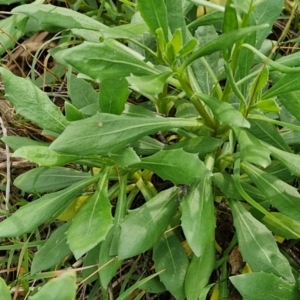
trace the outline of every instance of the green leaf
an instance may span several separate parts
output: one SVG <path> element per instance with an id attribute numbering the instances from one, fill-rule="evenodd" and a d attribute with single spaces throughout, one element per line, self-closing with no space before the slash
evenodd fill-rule
<path id="1" fill-rule="evenodd" d="M 189 263 L 186 253 L 176 235 L 172 232 L 167 233 L 163 234 L 161 238 L 158 242 L 154 247 L 153 252 L 153 258 L 155 265 L 156 271 L 160 271 L 164 270 L 159 276 L 161 281 L 177 300 L 185 300 L 184 285 L 184 281 L 186 273 L 187 268 Z"/>
<path id="2" fill-rule="evenodd" d="M 300 53 L 298 52 L 293 52 L 286 56 L 277 57 L 279 58 L 275 60 L 277 61 L 276 62 L 281 64 L 285 66 L 294 67 L 298 67 L 300 64 Z M 284 75 L 280 73 L 275 74 L 280 78 L 282 78 Z M 273 72 L 272 77 L 275 75 Z M 294 39 L 293 39 L 289 41 L 294 41 Z"/>
<path id="3" fill-rule="evenodd" d="M 247 116 L 251 119 L 262 120 L 271 123 L 271 124 L 275 124 L 282 127 L 286 127 L 286 128 L 294 130 L 300 132 L 300 126 L 290 122 L 283 122 L 276 119 L 270 118 L 263 115 L 254 114 L 250 114 Z M 287 151 L 290 152 L 292 151 Z"/>
<path id="4" fill-rule="evenodd" d="M 194 90 L 209 95 L 215 83 L 210 73 L 209 74 L 208 66 L 214 74 L 218 74 L 219 70 L 218 64 L 219 58 L 219 53 L 216 52 L 211 55 L 204 57 L 206 58 L 201 58 L 194 61 L 191 66 L 191 70 L 189 70 L 189 74 L 190 80 L 192 83 L 190 71 L 192 71 L 196 81 L 199 87 L 197 88 L 194 87 Z M 213 26 L 203 26 L 205 27 L 200 27 L 196 30 L 194 35 L 198 42 L 200 47 L 201 47 L 218 36 L 216 30 Z"/>
<path id="5" fill-rule="evenodd" d="M 150 155 L 155 153 L 163 149 L 164 145 L 164 144 L 155 139 L 152 138 L 148 136 L 144 136 L 135 142 L 131 144 L 131 145 L 135 152 L 139 155 Z"/>
<path id="6" fill-rule="evenodd" d="M 148 136 L 144 136 L 146 137 L 143 137 L 137 141 L 131 144 L 131 145 L 136 153 L 139 155 L 151 155 L 163 149 L 164 145 L 164 144 L 160 142 L 156 139 L 152 138 Z"/>
<path id="7" fill-rule="evenodd" d="M 288 299 L 291 300 L 298 300 L 300 296 L 300 293 L 296 285 L 289 284 L 281 278 L 269 273 L 261 272 L 256 272 L 235 276 L 229 277 L 230 280 L 240 293 L 244 299 L 251 300 L 256 300 L 260 299 L 269 300 L 275 300 L 273 299 L 284 300 Z"/>
<path id="8" fill-rule="evenodd" d="M 268 82 L 269 76 L 269 72 L 267 68 L 265 68 L 260 71 L 260 72 L 256 77 L 252 83 L 250 87 L 249 96 L 251 103 L 256 103 L 257 106 L 257 100 L 260 100 L 261 94 L 262 89 L 265 87 Z"/>
<path id="9" fill-rule="evenodd" d="M 1 138 L 1 140 L 7 144 L 13 151 L 15 151 L 19 148 L 23 146 L 48 146 L 49 144 L 31 139 L 25 137 L 17 136 L 6 136 Z"/>
<path id="10" fill-rule="evenodd" d="M 107 39 L 100 43 L 84 42 L 78 46 L 62 50 L 58 48 L 49 51 L 52 56 L 59 61 L 70 65 L 80 72 L 99 82 L 104 79 L 125 77 L 130 75 L 131 73 L 135 75 L 145 75 L 156 74 L 160 73 L 152 67 L 150 63 L 144 63 L 144 58 L 137 53 L 125 46 L 111 39 Z"/>
<path id="11" fill-rule="evenodd" d="M 256 137 L 256 138 L 269 144 L 273 146 L 283 150 L 287 152 L 292 152 L 287 144 L 283 139 L 277 129 L 274 125 L 264 120 L 259 120 L 249 119 L 249 121 L 251 125 L 250 129 L 248 129 L 250 133 Z"/>
<path id="12" fill-rule="evenodd" d="M 40 193 L 51 192 L 59 190 L 67 187 L 72 184 L 91 177 L 89 173 L 78 171 L 74 169 L 61 167 L 55 167 L 51 168 L 45 167 L 41 167 L 39 168 L 35 168 L 22 174 L 15 179 L 14 184 L 15 186 L 25 192 L 30 193 Z"/>
<path id="13" fill-rule="evenodd" d="M 199 115 L 198 111 L 195 108 L 191 101 L 186 100 L 182 99 L 178 100 L 180 99 L 175 100 L 175 99 L 173 100 L 176 107 L 176 117 L 181 118 L 197 118 Z M 190 68 L 189 69 L 190 71 Z"/>
<path id="14" fill-rule="evenodd" d="M 5 96 L 16 108 L 16 112 L 20 114 L 24 117 L 37 124 L 43 129 L 59 133 L 63 131 L 68 123 L 58 107 L 48 98 L 47 94 L 38 89 L 29 79 L 26 79 L 16 76 L 5 68 L 0 68 L 1 73 L 5 89 Z"/>
<path id="15" fill-rule="evenodd" d="M 280 108 L 276 102 L 272 99 L 268 99 L 268 100 L 259 101 L 251 108 L 255 108 L 260 109 L 267 112 L 280 112 Z"/>
<path id="16" fill-rule="evenodd" d="M 68 93 L 72 102 L 73 105 L 78 109 L 80 109 L 89 105 L 94 104 L 98 104 L 99 100 L 99 96 L 98 94 L 92 86 L 91 84 L 84 80 L 80 78 L 78 78 L 74 75 L 73 74 L 69 74 L 67 83 Z"/>
<path id="17" fill-rule="evenodd" d="M 202 26 L 211 25 L 221 24 L 223 22 L 224 16 L 224 12 L 215 10 L 215 11 L 210 12 L 198 18 L 192 22 L 188 24 L 188 28 L 191 30 L 198 28 Z"/>
<path id="18" fill-rule="evenodd" d="M 168 24 L 172 34 L 174 34 L 175 30 L 181 29 L 182 35 L 182 41 L 184 45 L 187 41 L 188 32 L 187 30 L 184 13 L 183 10 L 183 5 L 182 0 L 166 0 L 165 3 L 167 11 Z"/>
<path id="19" fill-rule="evenodd" d="M 0 292 L 2 299 L 3 300 L 10 300 L 12 299 L 10 293 L 10 291 L 4 280 L 0 277 Z"/>
<path id="20" fill-rule="evenodd" d="M 295 154 L 286 152 L 279 149 L 271 146 L 265 143 L 264 144 L 266 147 L 271 153 L 272 157 L 273 157 L 279 161 L 289 170 L 292 175 L 300 176 L 300 158 L 299 154 Z"/>
<path id="21" fill-rule="evenodd" d="M 201 292 L 200 297 L 199 295 L 199 300 L 206 300 L 207 298 L 207 296 L 211 288 L 217 284 L 215 283 L 214 283 L 207 285 Z"/>
<path id="22" fill-rule="evenodd" d="M 277 235 L 282 237 L 286 239 L 299 239 L 300 237 L 300 223 L 285 215 L 281 213 L 275 212 L 271 212 L 271 216 L 272 215 L 281 223 L 285 225 L 283 226 L 278 226 L 278 223 L 273 220 L 267 215 L 265 215 L 263 219 L 261 221 L 273 232 Z M 290 228 L 292 230 L 287 230 L 286 228 Z"/>
<path id="23" fill-rule="evenodd" d="M 121 224 L 121 230 L 118 253 L 118 257 L 121 259 L 125 259 L 144 252 L 154 246 L 168 226 L 178 207 L 179 203 L 177 200 L 178 196 L 178 188 L 174 187 L 163 191 L 140 207 L 130 212 Z"/>
<path id="24" fill-rule="evenodd" d="M 259 165 L 263 167 L 267 167 L 271 162 L 270 156 L 270 152 L 267 147 L 263 144 L 255 137 L 248 132 L 244 130 L 242 130 L 238 128 L 233 128 L 233 130 L 239 143 L 239 146 L 241 158 L 244 161 L 250 162 Z"/>
<path id="25" fill-rule="evenodd" d="M 101 36 L 105 38 L 124 39 L 131 39 L 135 37 L 143 34 L 148 31 L 149 31 L 149 28 L 147 24 L 143 22 L 138 22 L 140 23 L 132 23 L 104 29 L 101 32 Z"/>
<path id="26" fill-rule="evenodd" d="M 182 69 L 186 68 L 187 66 L 195 60 L 203 56 L 209 55 L 215 52 L 220 51 L 230 50 L 236 42 L 243 39 L 252 33 L 263 29 L 269 26 L 265 23 L 264 25 L 254 26 L 243 28 L 226 33 L 223 34 L 212 40 L 201 47 L 197 50 L 186 60 L 183 62 Z"/>
<path id="27" fill-rule="evenodd" d="M 280 95 L 299 90 L 300 88 L 300 81 L 299 77 L 294 74 L 286 74 L 284 77 L 279 80 L 266 92 L 262 95 L 262 99 L 267 99 Z"/>
<path id="28" fill-rule="evenodd" d="M 209 178 L 205 178 L 193 184 L 188 192 L 187 196 L 183 198 L 181 205 L 182 211 L 182 215 L 181 219 L 182 223 L 182 228 L 187 241 L 194 254 L 198 257 L 205 255 L 204 250 L 208 247 L 206 246 L 214 241 L 215 224 L 214 207 L 214 202 L 212 194 L 211 181 Z"/>
<path id="29" fill-rule="evenodd" d="M 166 288 L 164 285 L 160 280 L 160 278 L 156 277 L 155 277 L 139 286 L 142 291 L 147 291 L 145 292 L 150 293 L 160 294 L 164 292 L 166 292 Z M 142 292 L 140 293 L 141 297 L 140 299 L 142 299 L 142 297 L 145 294 Z M 139 299 L 137 297 L 136 300 L 138 300 Z"/>
<path id="30" fill-rule="evenodd" d="M 194 95 L 195 97 L 199 97 L 203 102 L 209 106 L 213 113 L 220 122 L 232 126 L 250 128 L 250 123 L 245 119 L 243 115 L 230 104 L 226 102 L 221 101 L 216 98 L 203 94 L 199 93 L 195 93 Z"/>
<path id="31" fill-rule="evenodd" d="M 221 146 L 222 142 L 220 139 L 218 139 L 208 136 L 199 136 L 201 137 L 197 137 L 181 141 L 172 145 L 165 145 L 164 150 L 178 149 L 181 148 L 186 152 L 192 153 L 196 153 L 200 156 L 202 156 L 217 149 L 217 148 Z"/>
<path id="32" fill-rule="evenodd" d="M 215 260 L 215 247 L 214 242 L 209 243 L 204 251 L 205 254 L 199 257 L 193 255 L 192 259 L 188 268 L 186 277 L 185 282 L 185 288 L 186 298 L 190 300 L 198 300 L 201 293 L 208 283 L 214 268 Z"/>
<path id="33" fill-rule="evenodd" d="M 14 213 L 9 217 L 0 223 L 0 237 L 16 237 L 28 232 L 32 232 L 40 225 L 47 221 L 54 216 L 58 214 L 72 202 L 81 192 L 84 188 L 95 182 L 99 181 L 99 176 L 95 176 L 89 179 L 83 180 L 81 182 L 75 183 L 69 187 L 61 191 L 44 195 L 38 199 L 31 202 L 20 208 Z"/>
<path id="34" fill-rule="evenodd" d="M 74 121 L 84 119 L 84 115 L 73 105 L 70 103 L 66 101 L 65 102 L 64 106 L 66 119 L 71 122 L 72 121 Z"/>
<path id="35" fill-rule="evenodd" d="M 275 274 L 276 276 L 280 277 L 289 282 L 294 283 L 295 281 L 291 268 L 286 258 L 280 253 L 275 240 L 271 232 L 260 222 L 252 216 L 250 212 L 247 211 L 239 201 L 229 200 L 230 207 L 232 211 L 235 226 L 238 238 L 239 247 L 241 251 L 244 261 L 246 261 L 254 272 L 262 271 Z"/>
<path id="36" fill-rule="evenodd" d="M 64 258 L 71 254 L 71 251 L 68 244 L 67 245 L 67 240 L 66 233 L 72 223 L 70 222 L 64 224 L 54 231 L 42 247 L 38 249 L 33 258 L 31 268 L 31 274 L 35 274 L 41 271 L 44 271 L 53 267 L 58 264 L 62 262 Z"/>
<path id="37" fill-rule="evenodd" d="M 265 171 L 274 176 L 286 182 L 292 182 L 295 178 L 296 177 L 292 176 L 288 169 L 283 165 L 277 161 L 273 160 L 271 165 L 265 169 Z"/>
<path id="38" fill-rule="evenodd" d="M 300 208 L 299 206 L 300 196 L 296 188 L 293 187 L 281 180 L 276 177 L 261 170 L 245 162 L 244 161 L 241 165 L 243 169 L 248 175 L 257 187 L 270 201 L 272 206 L 278 209 L 278 211 L 290 217 L 300 223 Z"/>
<path id="39" fill-rule="evenodd" d="M 157 0 L 139 0 L 138 3 L 137 7 L 140 13 L 152 32 L 155 36 L 157 29 L 161 28 L 163 32 L 165 40 L 167 41 L 168 39 L 168 24 L 167 11 L 165 3 L 165 1 Z"/>
<path id="40" fill-rule="evenodd" d="M 157 118 L 161 118 L 161 116 L 160 115 L 155 113 L 155 112 L 141 106 L 139 106 L 131 104 L 126 103 L 125 105 L 125 109 L 123 113 L 124 115 L 132 117 L 138 117 Z"/>
<path id="41" fill-rule="evenodd" d="M 178 51 L 177 56 L 178 58 L 182 58 L 187 55 L 191 53 L 197 47 L 198 43 L 196 39 L 195 38 L 191 38 L 185 45 L 184 43 L 183 47 Z"/>
<path id="42" fill-rule="evenodd" d="M 128 88 L 128 84 L 125 78 L 108 78 L 110 79 L 105 79 L 101 82 L 100 87 L 100 94 L 99 101 L 101 112 L 119 115 L 124 111 L 126 101 L 127 101 L 130 91 Z"/>
<path id="43" fill-rule="evenodd" d="M 128 299 L 128 298 L 136 289 L 140 288 L 149 281 L 153 278 L 160 274 L 158 273 L 160 272 L 156 273 L 155 273 L 141 280 L 140 280 L 134 284 L 119 296 L 116 300 L 123 300 Z"/>
<path id="44" fill-rule="evenodd" d="M 73 35 L 77 37 L 81 38 L 86 41 L 90 42 L 97 43 L 99 42 L 102 36 L 101 32 L 99 31 L 92 30 L 86 29 L 78 29 L 74 28 L 70 30 Z"/>
<path id="45" fill-rule="evenodd" d="M 171 76 L 172 72 L 165 72 L 157 75 L 135 76 L 131 74 L 131 76 L 126 78 L 131 88 L 140 93 L 146 95 L 151 95 L 156 96 L 163 91 L 163 90 L 167 83 L 167 79 Z"/>
<path id="46" fill-rule="evenodd" d="M 61 153 L 52 150 L 45 146 L 23 146 L 15 151 L 13 155 L 13 157 L 20 157 L 24 158 L 41 166 L 49 166 L 47 167 L 54 166 L 63 165 L 70 162 L 78 160 L 80 156 Z"/>
<path id="47" fill-rule="evenodd" d="M 8 5 L 18 2 L 20 2 L 20 0 L 0 0 L 0 4 L 3 5 Z"/>
<path id="48" fill-rule="evenodd" d="M 99 265 L 102 266 L 106 265 L 105 266 L 105 267 L 100 269 L 99 272 L 98 272 L 102 288 L 106 289 L 107 290 L 108 285 L 112 279 L 114 277 L 122 262 L 123 261 L 117 258 L 119 257 L 116 257 L 110 254 L 110 251 L 115 232 L 116 226 L 112 228 L 111 228 L 107 235 L 106 236 L 105 240 L 100 244 L 99 261 Z"/>
<path id="49" fill-rule="evenodd" d="M 153 61 L 153 52 L 149 51 L 149 49 L 155 50 L 157 46 L 155 36 L 154 38 L 153 34 L 149 31 L 141 35 L 137 36 L 133 39 L 128 40 L 128 47 L 133 50 L 135 51 L 144 57 L 145 57 L 146 61 Z M 140 14 L 141 13 L 136 13 L 132 16 L 131 23 L 136 23 L 145 22 Z"/>
<path id="50" fill-rule="evenodd" d="M 3 20 L 0 21 L 0 29 L 1 27 L 0 36 L 0 55 L 2 56 L 7 50 L 11 49 L 15 46 L 15 42 L 24 35 L 25 28 L 28 18 L 27 16 L 19 15 L 13 15 L 9 17 L 8 17 Z"/>
<path id="51" fill-rule="evenodd" d="M 295 91 L 293 92 L 288 93 L 281 95 L 279 95 L 278 98 L 280 102 L 299 122 L 300 120 L 300 91 Z"/>
<path id="52" fill-rule="evenodd" d="M 116 153 L 110 155 L 110 158 L 114 160 L 115 161 L 117 166 L 119 166 L 123 168 L 125 168 L 133 164 L 138 163 L 141 161 L 139 156 L 137 154 L 132 148 L 129 147 L 124 149 Z"/>
<path id="53" fill-rule="evenodd" d="M 285 142 L 289 145 L 295 145 L 300 144 L 300 132 L 296 132 L 293 130 L 284 130 L 286 131 L 282 132 L 282 136 Z"/>
<path id="54" fill-rule="evenodd" d="M 233 179 L 229 174 L 223 173 L 214 173 L 213 178 L 214 183 L 217 185 L 224 195 L 225 195 L 229 198 L 237 200 L 242 200 L 243 198 L 240 194 L 235 185 Z M 245 182 L 240 181 L 242 187 L 246 192 L 248 194 L 254 199 L 258 202 L 266 202 L 267 200 L 263 194 L 255 187 Z"/>
<path id="55" fill-rule="evenodd" d="M 236 30 L 239 28 L 237 16 L 236 7 L 237 6 L 233 5 L 234 0 L 227 0 L 225 5 L 225 9 L 223 25 L 222 32 L 226 33 L 231 31 Z"/>
<path id="56" fill-rule="evenodd" d="M 84 256 L 83 261 L 83 268 L 85 268 L 82 272 L 82 280 L 84 280 L 85 284 L 89 285 L 88 284 L 98 280 L 98 273 L 97 275 L 99 260 L 99 246 L 97 246 L 91 250 Z"/>
<path id="57" fill-rule="evenodd" d="M 274 0 L 270 2 L 269 0 L 262 0 L 257 2 L 251 14 L 251 18 L 254 20 L 250 23 L 257 25 L 264 23 L 268 23 L 268 26 L 264 27 L 257 31 L 256 36 L 256 46 L 258 50 L 262 43 L 267 37 L 270 33 L 273 25 L 278 17 L 282 12 L 283 0 Z M 235 3 L 240 3 L 241 7 L 245 1 L 235 0 Z M 248 2 L 250 0 L 245 0 Z"/>
<path id="58" fill-rule="evenodd" d="M 15 7 L 12 11 L 13 13 L 24 14 L 30 16 L 30 20 L 34 20 L 35 24 L 35 31 L 43 30 L 55 32 L 59 31 L 63 29 L 79 28 L 95 30 L 99 30 L 107 28 L 106 26 L 92 18 L 87 16 L 86 15 L 67 8 L 60 7 L 54 6 L 50 4 L 25 4 Z"/>
<path id="59" fill-rule="evenodd" d="M 249 74 L 251 69 L 253 66 L 253 61 L 255 56 L 253 52 L 249 49 L 245 47 L 241 47 L 239 50 L 238 60 L 237 63 L 238 67 L 235 74 L 234 75 L 234 81 L 237 81 L 236 82 L 245 77 Z M 244 43 L 251 44 L 249 45 L 255 46 L 256 40 L 256 32 L 254 32 L 244 39 Z M 247 95 L 249 87 L 249 83 L 252 81 L 250 79 L 239 86 L 239 90 L 241 91 L 242 95 Z"/>
<path id="60" fill-rule="evenodd" d="M 244 13 L 249 13 L 251 8 L 253 8 L 253 5 L 252 0 L 233 0 L 229 2 L 233 2 L 234 7 L 239 11 L 243 12 Z"/>
<path id="61" fill-rule="evenodd" d="M 154 172 L 163 179 L 172 181 L 175 184 L 190 184 L 196 180 L 200 178 L 206 177 L 212 175 L 207 169 L 202 161 L 198 158 L 197 154 L 194 154 L 186 152 L 182 149 L 175 149 L 173 150 L 162 150 L 148 157 L 142 158 L 140 163 L 137 163 L 130 166 L 133 168 L 143 168 L 148 169 Z"/>
<path id="62" fill-rule="evenodd" d="M 111 205 L 108 196 L 107 188 L 110 168 L 108 168 L 103 173 L 98 185 L 97 189 L 91 199 L 82 207 L 80 211 L 75 217 L 67 234 L 68 242 L 71 250 L 77 259 L 103 241 L 113 224 L 113 220 L 111 212 Z"/>
<path id="63" fill-rule="evenodd" d="M 50 149 L 71 154 L 83 155 L 108 154 L 115 151 L 121 150 L 124 146 L 137 140 L 142 137 L 156 132 L 162 130 L 167 130 L 172 128 L 190 126 L 196 126 L 199 124 L 197 120 L 171 118 L 143 118 L 139 117 L 133 118 L 132 117 L 115 115 L 102 113 L 99 113 L 94 116 L 83 120 L 72 122 L 60 136 L 51 144 Z"/>
<path id="64" fill-rule="evenodd" d="M 243 200 L 246 200 L 253 208 L 248 211 L 252 212 L 255 215 L 257 219 L 261 220 L 264 216 L 269 220 L 272 225 L 274 225 L 273 228 L 276 226 L 277 228 L 281 228 L 281 232 L 285 232 L 285 234 L 293 235 L 294 236 L 298 236 L 298 235 L 297 231 L 294 231 L 292 227 L 291 227 L 285 224 L 287 223 L 282 222 L 268 211 L 270 205 L 270 201 L 269 200 L 265 201 L 264 200 L 259 203 L 258 203 L 253 199 L 251 197 L 243 188 L 241 185 L 240 180 L 240 159 L 238 155 L 237 154 L 237 158 L 235 162 L 233 179 L 236 187 L 241 195 L 243 196 Z"/>
<path id="65" fill-rule="evenodd" d="M 214 173 L 212 179 L 214 183 L 221 191 L 226 197 L 237 200 L 241 200 L 242 198 L 234 184 L 232 177 L 224 172 L 225 173 Z"/>
<path id="66" fill-rule="evenodd" d="M 66 271 L 60 276 L 47 282 L 34 296 L 30 296 L 28 300 L 45 300 L 43 299 L 52 300 L 75 300 L 77 286 L 76 285 L 76 273 L 73 271 Z"/>

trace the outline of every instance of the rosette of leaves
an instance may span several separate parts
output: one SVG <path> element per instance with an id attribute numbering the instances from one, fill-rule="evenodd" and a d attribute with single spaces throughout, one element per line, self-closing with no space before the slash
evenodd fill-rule
<path id="1" fill-rule="evenodd" d="M 55 20 L 64 18 L 64 26 L 85 41 L 69 49 L 61 45 L 49 51 L 56 61 L 69 68 L 68 79 L 69 101 L 65 103 L 65 116 L 31 81 L 20 78 L 1 67 L 6 97 L 16 108 L 17 112 L 41 127 L 45 134 L 55 137 L 51 144 L 37 145 L 32 141 L 9 137 L 2 139 L 15 150 L 14 156 L 23 157 L 40 166 L 16 178 L 15 185 L 24 191 L 42 196 L 20 208 L 0 224 L 0 237 L 14 237 L 33 232 L 42 224 L 64 217 L 65 223 L 55 231 L 33 257 L 31 272 L 35 273 L 53 268 L 67 255 L 73 254 L 76 259 L 92 257 L 90 264 L 97 262 L 100 268 L 94 282 L 101 287 L 104 300 L 109 284 L 124 260 L 148 252 L 154 261 L 153 274 L 141 278 L 126 290 L 122 289 L 117 299 L 126 299 L 136 289 L 140 289 L 140 298 L 145 291 L 160 292 L 167 290 L 177 299 L 205 299 L 211 289 L 221 300 L 229 297 L 229 282 L 247 299 L 299 299 L 298 270 L 293 259 L 279 249 L 275 236 L 296 241 L 300 236 L 300 196 L 293 184 L 295 178 L 300 175 L 299 142 L 300 104 L 298 94 L 300 89 L 298 52 L 276 60 L 271 53 L 273 45 L 267 39 L 274 23 L 282 11 L 283 1 L 228 0 L 225 7 L 216 5 L 209 14 L 196 18 L 197 6 L 190 2 L 179 0 L 139 0 L 134 6 L 124 1 L 124 10 L 132 13 L 131 23 L 110 28 L 84 15 L 49 5 L 29 4 L 16 7 L 14 11 L 40 21 L 47 11 L 56 18 L 47 21 L 48 26 L 55 25 Z M 236 244 L 247 266 L 230 277 L 229 255 Z M 225 218 L 231 225 L 230 240 L 221 243 L 217 233 L 220 221 Z M 94 90 L 90 82 L 100 85 L 99 93 Z M 68 166 L 82 165 L 82 172 Z M 127 102 L 129 96 L 132 101 L 141 103 L 133 105 Z M 49 250 L 56 254 L 46 260 Z M 71 70 L 76 70 L 80 76 L 73 76 Z M 206 1 L 193 1 L 203 5 Z"/>

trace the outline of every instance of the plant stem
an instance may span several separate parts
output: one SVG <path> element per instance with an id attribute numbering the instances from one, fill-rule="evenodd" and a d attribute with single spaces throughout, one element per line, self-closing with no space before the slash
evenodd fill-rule
<path id="1" fill-rule="evenodd" d="M 187 83 L 182 77 L 178 79 L 180 81 L 182 88 L 186 94 L 190 99 L 190 100 L 204 121 L 207 126 L 213 129 L 215 129 L 215 124 L 213 120 L 207 112 L 205 108 L 198 98 L 194 97 L 194 92 L 188 83 Z"/>
<path id="2" fill-rule="evenodd" d="M 236 233 L 235 233 L 230 243 L 224 252 L 223 256 L 224 258 L 224 260 L 221 267 L 220 289 L 219 300 L 227 300 L 229 295 L 228 287 L 227 283 L 228 277 L 228 273 L 227 262 L 229 254 L 237 243 L 237 237 Z"/>
<path id="3" fill-rule="evenodd" d="M 244 41 L 244 39 L 243 39 L 236 43 L 236 44 L 234 48 L 232 56 L 232 60 L 230 66 L 233 75 L 234 77 L 237 68 L 239 55 L 240 53 L 240 49 Z M 227 80 L 224 91 L 222 101 L 227 102 L 228 102 L 231 91 L 231 89 L 230 82 Z M 244 16 L 242 20 L 241 28 L 247 27 L 249 21 L 249 17 L 252 10 L 252 7 L 249 12 L 246 14 Z"/>
<path id="4" fill-rule="evenodd" d="M 115 224 L 119 224 L 121 222 L 125 215 L 127 210 L 126 191 L 127 183 L 127 173 L 125 174 L 120 176 L 119 179 L 120 186 L 119 187 L 119 193 L 118 198 L 115 215 Z"/>
<path id="5" fill-rule="evenodd" d="M 228 275 L 227 264 L 227 260 L 225 260 L 222 265 L 221 267 L 221 271 L 220 286 L 219 300 L 228 300 L 228 294 L 229 294 L 227 282 Z"/>

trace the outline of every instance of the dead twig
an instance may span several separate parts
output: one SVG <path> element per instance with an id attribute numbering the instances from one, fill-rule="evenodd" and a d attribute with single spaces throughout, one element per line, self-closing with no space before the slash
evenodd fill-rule
<path id="1" fill-rule="evenodd" d="M 11 165 L 9 148 L 6 144 L 5 146 L 6 158 L 6 191 L 5 200 L 6 210 L 9 211 L 8 205 L 9 203 L 10 192 L 11 176 L 11 168 L 10 170 Z M 0 116 L 0 124 L 2 129 L 3 137 L 6 137 L 7 135 L 7 131 L 2 118 Z"/>

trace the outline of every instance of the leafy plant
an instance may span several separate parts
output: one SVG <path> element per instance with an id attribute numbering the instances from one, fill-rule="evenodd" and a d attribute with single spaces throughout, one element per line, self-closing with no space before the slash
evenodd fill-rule
<path id="1" fill-rule="evenodd" d="M 56 61 L 68 68 L 68 92 L 72 101 L 65 103 L 65 115 L 29 80 L 15 76 L 5 68 L 0 69 L 7 98 L 16 108 L 17 112 L 38 125 L 55 140 L 51 144 L 39 145 L 5 136 L 2 140 L 15 150 L 14 156 L 25 158 L 40 166 L 16 178 L 15 185 L 25 192 L 34 193 L 38 198 L 20 208 L 0 224 L 0 237 L 17 237 L 33 232 L 41 225 L 59 219 L 64 221 L 33 257 L 31 274 L 54 268 L 67 255 L 73 254 L 76 259 L 94 257 L 90 264 L 99 263 L 98 277 L 91 277 L 95 287 L 101 286 L 103 299 L 108 299 L 107 293 L 110 282 L 124 260 L 147 252 L 152 254 L 155 270 L 149 277 L 142 276 L 131 288 L 122 287 L 117 299 L 126 299 L 136 289 L 141 290 L 135 299 L 140 299 L 151 283 L 155 292 L 170 291 L 176 299 L 205 299 L 211 288 L 220 295 L 216 299 L 228 299 L 230 281 L 246 300 L 263 299 L 299 299 L 299 271 L 294 266 L 293 260 L 278 247 L 275 236 L 296 240 L 300 238 L 300 196 L 292 181 L 300 174 L 298 149 L 300 125 L 299 78 L 299 52 L 277 59 L 273 55 L 279 44 L 275 44 L 265 56 L 260 50 L 283 6 L 283 0 L 270 1 L 228 0 L 225 7 L 197 19 L 195 4 L 181 0 L 140 0 L 136 2 L 124 1 L 123 10 L 132 12 L 131 23 L 111 28 L 83 14 L 51 5 L 29 4 L 17 6 L 12 12 L 25 14 L 29 20 L 39 21 L 42 28 L 66 28 L 85 41 L 71 48 L 64 43 L 49 51 Z M 215 233 L 220 214 L 233 224 L 231 240 L 221 244 Z M 229 276 L 228 258 L 237 244 L 246 266 L 239 267 L 241 274 Z M 53 246 L 56 254 L 49 261 L 46 257 Z M 63 279 L 73 281 L 69 288 L 75 290 L 72 274 Z M 95 92 L 90 82 L 100 85 L 100 92 Z M 50 281 L 39 293 L 49 293 Z M 211 281 L 213 272 L 220 275 L 216 281 Z M 158 180 L 164 183 L 163 189 L 154 183 Z M 128 97 L 139 104 L 126 103 Z M 76 78 L 72 73 L 73 69 L 80 73 Z M 202 4 L 206 1 L 192 1 Z M 45 17 L 49 12 L 53 17 Z"/>

